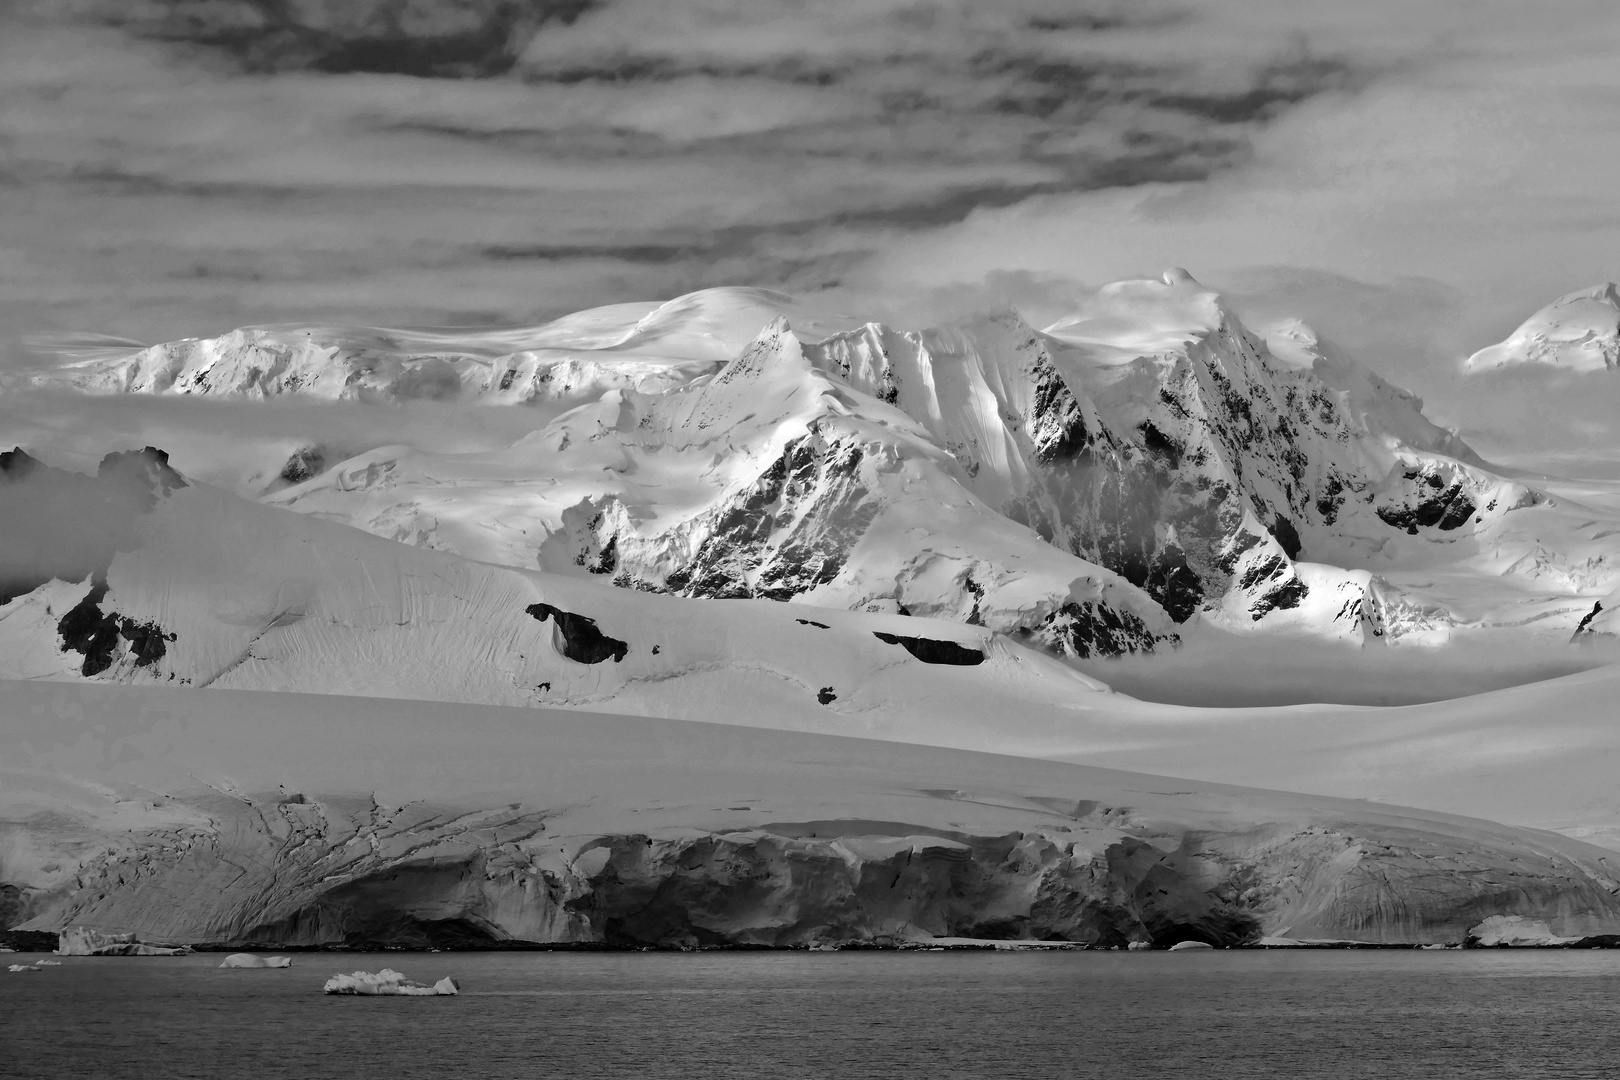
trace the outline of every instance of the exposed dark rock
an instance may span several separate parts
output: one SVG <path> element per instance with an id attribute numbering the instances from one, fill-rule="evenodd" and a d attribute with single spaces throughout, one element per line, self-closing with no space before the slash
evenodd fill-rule
<path id="1" fill-rule="evenodd" d="M 798 618 L 794 622 L 803 625 L 811 626 L 822 629 L 830 629 L 830 625 L 808 619 Z"/>
<path id="2" fill-rule="evenodd" d="M 22 890 L 14 884 L 0 884 L 0 932 L 8 931 L 11 926 L 23 921 L 24 904 Z M 16 948 L 1 938 L 0 945 Z"/>
<path id="3" fill-rule="evenodd" d="M 1186 553 L 1175 542 L 1168 542 L 1157 552 L 1141 586 L 1163 606 L 1166 612 L 1178 623 L 1184 622 L 1195 614 L 1204 597 L 1202 582 L 1188 563 Z"/>
<path id="4" fill-rule="evenodd" d="M 838 698 L 832 686 L 822 687 L 818 692 L 817 697 L 818 702 L 823 705 L 830 704 Z"/>
<path id="5" fill-rule="evenodd" d="M 1132 613 L 1119 611 L 1109 606 L 1089 601 L 1081 603 L 1070 602 L 1047 618 L 1040 626 L 1024 631 L 1028 636 L 1052 651 L 1081 658 L 1117 656 L 1129 652 L 1150 650 L 1156 640 L 1147 626 Z"/>
<path id="6" fill-rule="evenodd" d="M 1604 611 L 1603 605 L 1601 601 L 1594 603 L 1593 609 L 1580 619 L 1571 637 L 1571 643 L 1579 642 L 1592 636 L 1592 632 L 1588 630 L 1589 625 Z"/>
<path id="7" fill-rule="evenodd" d="M 1288 575 L 1283 577 L 1250 606 L 1251 619 L 1258 620 L 1273 610 L 1296 608 L 1305 598 L 1309 592 L 1308 586 L 1296 576 Z"/>
<path id="8" fill-rule="evenodd" d="M 986 657 L 982 651 L 966 647 L 954 642 L 920 637 L 908 637 L 880 632 L 874 632 L 874 636 L 885 643 L 900 645 L 914 657 L 926 663 L 947 665 L 970 666 L 982 663 Z"/>
<path id="9" fill-rule="evenodd" d="M 1302 546 L 1298 531 L 1290 520 L 1279 513 L 1274 520 L 1272 534 L 1282 548 L 1289 559 L 1297 559 L 1301 552 Z"/>
<path id="10" fill-rule="evenodd" d="M 853 442 L 826 440 L 815 431 L 789 443 L 753 484 L 712 513 L 712 521 L 697 552 L 685 563 L 659 581 L 649 580 L 636 569 L 624 566 L 616 584 L 642 585 L 684 596 L 711 598 L 756 598 L 786 601 L 836 579 L 846 559 L 879 510 L 860 478 L 864 452 Z M 617 551 L 614 535 L 600 534 L 607 527 L 605 515 L 592 523 L 600 551 Z"/>
<path id="11" fill-rule="evenodd" d="M 1028 422 L 1029 433 L 1034 443 L 1035 458 L 1042 465 L 1075 458 L 1082 454 L 1090 443 L 1082 407 L 1051 363 L 1043 358 L 1030 374 L 1034 380 L 1033 410 Z"/>
<path id="12" fill-rule="evenodd" d="M 293 484 L 301 483 L 318 475 L 326 469 L 326 463 L 324 454 L 320 447 L 310 446 L 298 449 L 290 455 L 279 475 L 281 479 Z"/>
<path id="13" fill-rule="evenodd" d="M 170 466 L 167 452 L 151 446 L 137 450 L 108 453 L 98 466 L 97 479 L 117 485 L 127 490 L 144 491 L 143 510 L 148 510 L 155 505 L 157 499 L 169 495 L 173 490 L 188 486 L 182 476 Z"/>
<path id="14" fill-rule="evenodd" d="M 43 467 L 41 463 L 19 447 L 10 451 L 0 452 L 0 476 L 11 481 L 20 481 L 31 475 L 36 469 Z"/>
<path id="15" fill-rule="evenodd" d="M 105 581 L 96 581 L 83 599 L 59 620 L 58 629 L 63 651 L 78 652 L 84 657 L 80 672 L 87 677 L 94 676 L 112 666 L 124 640 L 130 643 L 128 651 L 137 667 L 150 666 L 165 655 L 167 643 L 176 640 L 175 634 L 166 632 L 155 623 L 139 623 L 116 612 L 102 613 L 100 605 L 109 590 Z"/>
<path id="16" fill-rule="evenodd" d="M 544 603 L 535 603 L 524 610 L 538 621 L 553 620 L 562 640 L 561 650 L 566 657 L 579 663 L 596 664 L 611 659 L 621 662 L 629 650 L 626 642 L 610 637 L 598 629 L 594 619 L 562 610 Z"/>
<path id="17" fill-rule="evenodd" d="M 56 932 L 25 930 L 2 930 L 0 934 L 0 946 L 12 949 L 19 953 L 54 953 L 58 946 L 59 936 Z"/>
<path id="18" fill-rule="evenodd" d="M 1411 492 L 1397 502 L 1377 507 L 1375 512 L 1386 523 L 1415 535 L 1419 528 L 1437 527 L 1440 531 L 1451 531 L 1468 522 L 1477 508 L 1460 478 L 1448 482 L 1434 471 L 1420 469 L 1407 471 L 1404 476 Z"/>
<path id="19" fill-rule="evenodd" d="M 595 559 L 586 564 L 587 571 L 594 574 L 612 574 L 616 569 L 618 564 L 617 545 L 618 540 L 616 536 L 610 536 L 602 545 Z"/>

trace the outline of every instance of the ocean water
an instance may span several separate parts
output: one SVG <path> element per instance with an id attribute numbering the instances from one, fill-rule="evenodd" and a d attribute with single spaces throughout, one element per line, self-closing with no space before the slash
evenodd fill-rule
<path id="1" fill-rule="evenodd" d="M 1612 1077 L 1620 1075 L 1620 951 L 1313 952 L 1201 951 L 1178 953 L 584 953 L 297 954 L 288 970 L 222 970 L 219 953 L 177 958 L 63 958 L 62 967 L 0 977 L 0 1075 L 9 1078 L 333 1078 L 632 1077 L 1026 1078 L 1475 1077 Z M 320 988 L 329 974 L 385 966 L 425 982 L 452 974 L 464 990 L 454 998 L 325 997 Z"/>

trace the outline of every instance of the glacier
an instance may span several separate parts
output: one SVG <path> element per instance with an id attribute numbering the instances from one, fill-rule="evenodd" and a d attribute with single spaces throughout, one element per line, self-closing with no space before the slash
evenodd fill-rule
<path id="1" fill-rule="evenodd" d="M 482 947 L 515 942 L 643 947 L 893 945 L 960 937 L 1118 945 L 1196 940 L 1231 945 L 1272 938 L 1456 943 L 1491 916 L 1535 918 L 1563 937 L 1599 937 L 1620 930 L 1620 886 L 1609 872 L 1614 851 L 1548 832 L 1363 800 L 1301 795 L 1034 759 L 827 735 L 561 710 L 444 706 L 433 702 L 32 682 L 0 687 L 21 751 L 7 756 L 0 800 L 7 879 L 23 885 L 23 929 L 81 926 L 214 947 Z"/>

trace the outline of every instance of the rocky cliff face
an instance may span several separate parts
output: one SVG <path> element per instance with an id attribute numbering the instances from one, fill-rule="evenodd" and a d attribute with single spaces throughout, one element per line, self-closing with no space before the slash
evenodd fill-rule
<path id="1" fill-rule="evenodd" d="M 876 325 L 807 347 L 821 365 L 904 410 L 955 456 L 976 495 L 1057 546 L 1115 571 L 1148 592 L 1179 622 L 1202 610 L 1239 625 L 1298 607 L 1311 588 L 1294 564 L 1346 527 L 1449 531 L 1503 507 L 1502 482 L 1469 466 L 1471 450 L 1421 417 L 1421 403 L 1356 365 L 1323 356 L 1309 337 L 1295 340 L 1305 359 L 1284 362 L 1192 278 L 1172 271 L 1160 282 L 1125 282 L 1103 289 L 1082 314 L 1039 334 L 1010 311 L 948 331 L 898 334 Z"/>

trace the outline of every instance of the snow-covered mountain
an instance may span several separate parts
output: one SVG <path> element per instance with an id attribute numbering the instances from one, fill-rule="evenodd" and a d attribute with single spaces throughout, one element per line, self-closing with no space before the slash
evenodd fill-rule
<path id="1" fill-rule="evenodd" d="M 1422 403 L 1292 322 L 1250 331 L 1212 291 L 1178 271 L 1106 287 L 1044 332 L 1007 310 L 918 331 L 818 312 L 764 289 L 728 289 L 586 311 L 540 327 L 484 333 L 266 327 L 140 349 L 97 347 L 1 374 L 0 533 L 0 818 L 0 900 L 47 928 L 70 921 L 202 942 L 306 944 L 565 940 L 641 944 L 891 942 L 948 933 L 1088 941 L 1251 940 L 1258 934 L 1454 941 L 1492 915 L 1548 920 L 1551 934 L 1620 932 L 1608 855 L 1569 837 L 1613 843 L 1620 821 L 1609 787 L 1611 672 L 1427 708 L 1191 709 L 1140 702 L 1078 672 L 1075 659 L 1167 652 L 1194 634 L 1260 649 L 1288 634 L 1359 644 L 1497 635 L 1606 646 L 1620 602 L 1620 511 L 1596 487 L 1510 477 L 1422 415 Z M 1562 836 L 1362 802 L 1210 786 L 1211 779 L 1503 816 Z M 1104 772 L 1082 763 L 1204 777 L 1191 782 Z"/>
<path id="2" fill-rule="evenodd" d="M 1464 363 L 1465 371 L 1478 372 L 1518 365 L 1540 364 L 1571 372 L 1603 371 L 1620 367 L 1620 295 L 1614 283 L 1606 283 L 1564 295 L 1536 312 L 1503 341 L 1473 353 Z"/>
<path id="3" fill-rule="evenodd" d="M 180 478 L 157 451 L 110 459 L 93 480 L 10 453 L 0 480 L 0 518 L 10 536 L 27 535 L 37 551 L 64 553 L 55 561 L 17 559 L 9 575 L 13 597 L 0 610 L 0 677 L 413 697 L 429 700 L 592 709 L 979 745 L 995 735 L 987 717 L 1021 716 L 1005 728 L 1005 749 L 1016 749 L 1024 732 L 1046 730 L 1107 693 L 1105 687 L 1018 640 L 982 627 L 917 617 L 792 606 L 758 600 L 702 601 L 613 587 L 602 581 L 487 564 L 381 539 L 339 524 L 262 505 Z M 74 547 L 78 533 L 91 533 L 96 543 Z"/>
<path id="4" fill-rule="evenodd" d="M 625 586 L 701 598 L 752 597 L 952 619 L 1024 637 L 1055 651 L 1084 657 L 1150 649 L 1205 621 L 1236 632 L 1301 632 L 1354 642 L 1445 636 L 1459 625 L 1497 619 L 1498 607 L 1459 612 L 1453 597 L 1426 592 L 1435 565 L 1460 565 L 1479 575 L 1560 576 L 1564 588 L 1601 591 L 1615 575 L 1603 552 L 1581 550 L 1580 524 L 1553 513 L 1545 494 L 1495 473 L 1452 434 L 1427 421 L 1416 398 L 1324 346 L 1300 323 L 1257 335 L 1185 272 L 1109 286 L 1043 333 L 1009 310 L 922 332 L 816 313 L 779 294 L 747 289 L 710 290 L 665 303 L 598 308 L 537 328 L 481 334 L 253 329 L 63 365 L 32 380 L 92 393 L 144 393 L 228 400 L 275 398 L 397 403 L 431 398 L 519 407 L 534 419 L 531 432 L 499 451 L 450 455 L 395 443 L 362 450 L 306 445 L 260 470 L 281 480 L 256 492 L 274 504 L 358 526 L 384 537 L 512 566 L 597 575 Z M 1522 599 L 1508 588 L 1501 609 Z"/>

